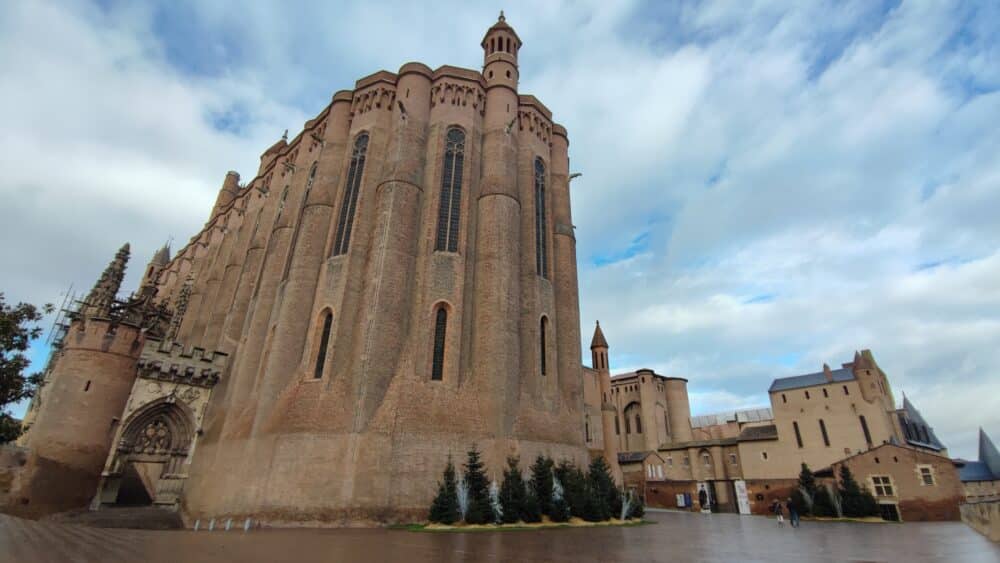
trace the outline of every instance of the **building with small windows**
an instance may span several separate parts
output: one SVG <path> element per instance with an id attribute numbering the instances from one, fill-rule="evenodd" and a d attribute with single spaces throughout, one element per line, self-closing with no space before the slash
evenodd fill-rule
<path id="1" fill-rule="evenodd" d="M 694 416 L 690 412 L 686 379 L 661 375 L 648 368 L 612 376 L 607 368 L 609 345 L 599 324 L 592 340 L 592 366 L 584 371 L 586 442 L 592 454 L 618 460 L 624 484 L 642 493 L 650 506 L 747 513 L 765 513 L 776 499 L 786 501 L 795 487 L 803 463 L 831 482 L 839 465 L 849 465 L 860 482 L 876 493 L 886 518 L 909 520 L 957 519 L 962 495 L 956 464 L 919 411 L 905 396 L 898 409 L 888 379 L 868 349 L 855 353 L 853 360 L 836 369 L 825 365 L 819 372 L 775 379 L 769 389 L 770 406 Z M 593 426 L 597 419 L 603 421 L 599 432 Z"/>
<path id="2" fill-rule="evenodd" d="M 204 228 L 171 256 L 167 247 L 157 253 L 144 277 L 141 304 L 117 299 L 128 253 L 126 248 L 71 319 L 28 421 L 24 444 L 32 452 L 17 507 L 36 514 L 87 506 L 149 502 L 182 508 L 191 519 L 250 518 L 272 522 L 349 522 L 423 519 L 448 455 L 458 458 L 476 443 L 488 467 L 500 468 L 509 454 L 528 461 L 539 454 L 586 463 L 576 251 L 570 208 L 568 134 L 540 100 L 519 90 L 520 37 L 501 15 L 482 37 L 482 69 L 405 63 L 397 72 L 379 71 L 334 94 L 329 104 L 290 139 L 287 134 L 264 151 L 252 179 L 228 172 Z"/>

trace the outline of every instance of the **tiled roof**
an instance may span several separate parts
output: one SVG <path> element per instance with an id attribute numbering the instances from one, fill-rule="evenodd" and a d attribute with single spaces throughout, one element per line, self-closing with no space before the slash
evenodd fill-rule
<path id="1" fill-rule="evenodd" d="M 1000 479 L 1000 454 L 990 439 L 982 428 L 980 428 L 979 441 L 979 461 L 987 465 L 995 479 Z"/>
<path id="2" fill-rule="evenodd" d="M 609 348 L 608 344 L 598 321 L 594 332 L 591 345 L 591 349 L 599 347 Z"/>
<path id="3" fill-rule="evenodd" d="M 761 407 L 755 408 L 729 411 L 692 417 L 690 420 L 692 428 L 698 428 L 716 425 L 721 425 L 731 422 L 747 423 L 748 422 L 760 422 L 773 420 L 773 414 L 770 408 Z"/>
<path id="4" fill-rule="evenodd" d="M 776 425 L 770 424 L 772 425 L 758 426 L 749 426 L 744 428 L 737 439 L 740 441 L 774 440 L 778 438 L 778 435 Z"/>
<path id="5" fill-rule="evenodd" d="M 962 482 L 989 481 L 1000 480 L 1000 474 L 994 475 L 986 463 L 981 461 L 966 461 L 963 466 L 959 468 L 959 477 Z"/>
<path id="6" fill-rule="evenodd" d="M 622 452 L 618 453 L 618 459 L 619 463 L 632 463 L 639 462 L 645 459 L 651 452 L 643 452 Z"/>
<path id="7" fill-rule="evenodd" d="M 849 367 L 844 367 L 831 371 L 832 380 L 828 380 L 825 371 L 796 376 L 775 379 L 769 388 L 769 392 L 773 392 L 808 387 L 830 383 L 851 381 L 855 379 L 853 372 Z"/>
<path id="8" fill-rule="evenodd" d="M 903 414 L 905 421 L 909 423 L 909 427 L 904 429 L 904 433 L 907 443 L 920 447 L 938 450 L 946 448 L 937 438 L 932 428 L 926 422 L 919 411 L 904 395 L 903 404 Z M 919 427 L 926 432 L 926 440 L 920 432 L 915 429 Z"/>

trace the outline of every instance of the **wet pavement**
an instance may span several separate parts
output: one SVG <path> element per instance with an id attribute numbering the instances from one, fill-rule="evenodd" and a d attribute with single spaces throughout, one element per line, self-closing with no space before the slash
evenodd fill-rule
<path id="1" fill-rule="evenodd" d="M 708 515 L 651 511 L 646 517 L 654 524 L 632 527 L 465 533 L 425 533 L 383 529 L 306 529 L 215 532 L 114 530 L 23 520 L 0 514 L 0 562 L 198 562 L 207 561 L 247 563 L 261 561 L 299 562 L 386 561 L 690 561 L 858 561 L 920 561 L 1000 562 L 1000 547 L 959 522 L 890 524 L 818 523 L 804 522 L 800 529 L 779 528 L 772 519 L 724 514 Z"/>

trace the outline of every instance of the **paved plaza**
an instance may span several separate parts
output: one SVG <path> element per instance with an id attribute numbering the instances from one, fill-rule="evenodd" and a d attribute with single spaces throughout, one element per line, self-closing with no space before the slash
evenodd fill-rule
<path id="1" fill-rule="evenodd" d="M 1000 562 L 1000 548 L 961 523 L 858 524 L 854 523 L 804 523 L 800 529 L 778 528 L 772 519 L 724 514 L 709 515 L 661 512 L 647 514 L 653 524 L 640 527 L 468 533 L 427 533 L 380 529 L 311 529 L 214 532 L 116 530 L 22 520 L 0 514 L 0 561 L 32 562 L 208 562 L 247 562 L 436 561 L 726 561 L 903 561 Z"/>

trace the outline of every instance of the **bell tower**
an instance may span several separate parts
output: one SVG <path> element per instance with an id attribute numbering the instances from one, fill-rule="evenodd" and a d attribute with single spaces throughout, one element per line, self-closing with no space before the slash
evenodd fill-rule
<path id="1" fill-rule="evenodd" d="M 517 56 L 522 43 L 513 28 L 507 24 L 503 12 L 501 11 L 497 22 L 488 29 L 481 44 L 484 51 L 484 65 L 483 74 L 486 79 L 488 88 L 498 85 L 506 86 L 516 93 L 518 80 L 518 69 Z"/>

